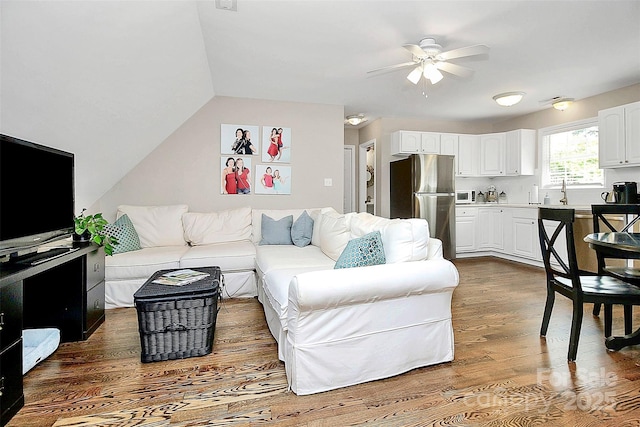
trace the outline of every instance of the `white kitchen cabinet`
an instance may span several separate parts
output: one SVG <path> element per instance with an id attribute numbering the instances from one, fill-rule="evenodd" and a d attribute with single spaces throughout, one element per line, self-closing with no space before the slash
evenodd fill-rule
<path id="1" fill-rule="evenodd" d="M 535 138 L 537 131 L 528 129 L 517 130 L 506 132 L 505 160 L 506 168 L 506 175 L 510 176 L 529 175 L 534 175 L 536 154 L 535 148 L 536 144 Z"/>
<path id="2" fill-rule="evenodd" d="M 458 140 L 458 158 L 457 163 L 458 167 L 457 172 L 457 176 L 478 176 L 479 156 L 480 151 L 479 136 L 475 135 L 459 135 Z"/>
<path id="3" fill-rule="evenodd" d="M 526 209 L 513 209 L 511 225 L 512 226 L 513 252 L 514 255 L 536 260 L 541 260 L 537 223 L 537 210 L 533 209 Z"/>
<path id="4" fill-rule="evenodd" d="M 505 133 L 496 133 L 492 134 L 488 134 L 480 135 L 480 175 L 489 176 L 501 176 L 505 175 L 505 151 L 506 137 Z"/>
<path id="5" fill-rule="evenodd" d="M 398 131 L 393 133 L 392 132 L 391 147 L 391 155 L 424 154 L 440 154 L 440 133 L 409 131 Z"/>
<path id="6" fill-rule="evenodd" d="M 445 155 L 457 155 L 458 149 L 458 145 L 459 135 L 455 134 L 440 134 L 440 154 Z"/>
<path id="7" fill-rule="evenodd" d="M 632 166 L 640 166 L 640 102 L 637 102 L 603 110 L 598 113 L 599 125 L 599 166 L 602 168 L 614 168 Z"/>
<path id="8" fill-rule="evenodd" d="M 476 238 L 477 213 L 478 209 L 474 207 L 456 207 L 456 253 L 472 252 L 477 249 Z"/>
<path id="9" fill-rule="evenodd" d="M 478 207 L 477 247 L 478 249 L 501 250 L 503 249 L 503 209 L 496 207 Z"/>

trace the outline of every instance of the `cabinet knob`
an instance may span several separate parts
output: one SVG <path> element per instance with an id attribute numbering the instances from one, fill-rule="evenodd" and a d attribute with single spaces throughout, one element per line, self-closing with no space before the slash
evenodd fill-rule
<path id="1" fill-rule="evenodd" d="M 5 325 L 4 316 L 4 312 L 1 312 L 0 315 L 0 331 L 4 330 L 3 329 L 4 323 Z"/>
<path id="2" fill-rule="evenodd" d="M 0 397 L 3 396 L 4 388 L 5 377 L 3 376 L 1 377 L 0 378 Z"/>
<path id="3" fill-rule="evenodd" d="M 94 309 L 100 309 L 100 304 L 99 300 L 95 300 L 94 303 Z"/>
<path id="4" fill-rule="evenodd" d="M 96 272 L 100 271 L 100 265 L 99 263 L 95 263 L 94 266 L 94 272 Z"/>

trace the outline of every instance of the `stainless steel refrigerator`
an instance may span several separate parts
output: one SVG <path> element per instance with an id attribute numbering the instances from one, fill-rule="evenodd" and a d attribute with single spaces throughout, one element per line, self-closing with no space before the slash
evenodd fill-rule
<path id="1" fill-rule="evenodd" d="M 415 155 L 403 159 L 390 162 L 390 218 L 425 218 L 428 222 L 431 235 L 443 241 L 443 251 L 445 259 L 455 259 L 455 183 L 454 156 L 438 155 Z"/>

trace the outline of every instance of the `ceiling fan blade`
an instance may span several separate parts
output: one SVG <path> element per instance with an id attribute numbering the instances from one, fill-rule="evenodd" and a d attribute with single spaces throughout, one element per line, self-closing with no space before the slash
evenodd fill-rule
<path id="1" fill-rule="evenodd" d="M 367 71 L 367 73 L 373 73 L 380 72 L 391 71 L 404 68 L 411 66 L 414 66 L 418 63 L 411 61 L 413 62 L 408 62 L 389 66 Z"/>
<path id="2" fill-rule="evenodd" d="M 403 47 L 411 52 L 414 56 L 419 58 L 427 56 L 424 50 L 417 45 L 413 44 L 405 44 L 407 45 L 403 45 Z"/>
<path id="3" fill-rule="evenodd" d="M 469 77 L 475 72 L 472 69 L 455 64 L 447 62 L 438 62 L 435 64 L 436 68 L 437 68 L 448 73 L 456 75 L 462 77 Z"/>
<path id="4" fill-rule="evenodd" d="M 444 60 L 448 60 L 456 58 L 485 54 L 489 52 L 489 47 L 485 45 L 474 45 L 440 53 L 440 57 Z"/>

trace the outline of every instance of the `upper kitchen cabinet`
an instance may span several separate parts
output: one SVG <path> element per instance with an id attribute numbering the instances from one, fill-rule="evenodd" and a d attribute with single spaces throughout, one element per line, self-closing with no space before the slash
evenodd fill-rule
<path id="1" fill-rule="evenodd" d="M 535 144 L 536 130 L 520 129 L 512 131 L 506 133 L 506 175 L 510 176 L 525 175 L 534 175 L 536 153 L 535 148 Z"/>
<path id="2" fill-rule="evenodd" d="M 478 176 L 479 170 L 479 150 L 480 152 L 479 136 L 475 135 L 468 135 L 462 134 L 458 136 L 457 171 L 457 176 Z"/>
<path id="3" fill-rule="evenodd" d="M 391 155 L 397 155 L 422 154 L 440 154 L 440 133 L 407 131 L 398 131 L 393 133 L 392 132 L 391 145 Z"/>
<path id="4" fill-rule="evenodd" d="M 496 133 L 492 134 L 488 134 L 480 135 L 480 175 L 487 176 L 501 176 L 505 175 L 505 153 L 506 137 L 505 133 Z"/>
<path id="5" fill-rule="evenodd" d="M 440 135 L 440 154 L 445 155 L 452 155 L 456 156 L 458 153 L 458 144 L 459 138 L 458 134 L 447 134 L 445 133 Z"/>
<path id="6" fill-rule="evenodd" d="M 640 102 L 636 102 L 629 104 L 620 106 L 600 111 L 598 115 L 599 123 L 599 166 L 602 168 L 614 168 L 632 166 L 640 166 Z"/>

